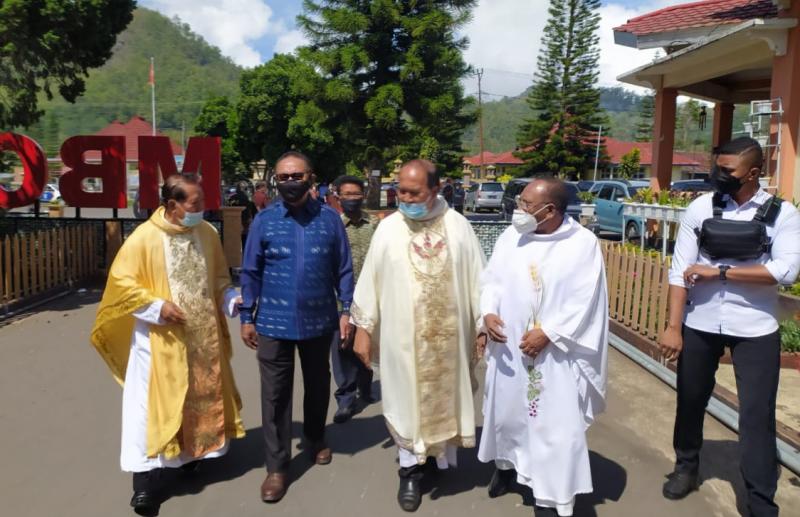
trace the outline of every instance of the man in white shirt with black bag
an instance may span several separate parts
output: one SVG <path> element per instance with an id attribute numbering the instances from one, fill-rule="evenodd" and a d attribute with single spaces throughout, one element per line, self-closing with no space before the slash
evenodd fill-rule
<path id="1" fill-rule="evenodd" d="M 698 487 L 699 454 L 703 439 L 704 412 L 715 385 L 715 373 L 726 346 L 730 348 L 736 378 L 739 403 L 740 468 L 747 489 L 749 513 L 757 517 L 779 515 L 774 499 L 778 477 L 775 408 L 780 366 L 780 338 L 777 319 L 778 284 L 793 284 L 800 270 L 800 214 L 793 205 L 769 194 L 760 188 L 759 179 L 764 158 L 760 144 L 751 138 L 741 137 L 723 145 L 717 150 L 710 177 L 716 192 L 699 197 L 688 207 L 681 223 L 669 278 L 669 323 L 660 340 L 661 350 L 668 360 L 677 360 L 677 407 L 673 443 L 676 453 L 676 467 L 663 488 L 663 495 L 669 499 L 681 499 Z"/>

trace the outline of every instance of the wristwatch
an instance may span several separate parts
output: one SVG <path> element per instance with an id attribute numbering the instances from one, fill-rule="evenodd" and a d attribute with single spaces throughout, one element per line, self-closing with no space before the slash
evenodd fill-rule
<path id="1" fill-rule="evenodd" d="M 720 281 L 724 281 L 723 282 L 727 281 L 727 271 L 732 267 L 728 265 L 722 265 L 720 266 L 719 267 L 719 275 Z"/>

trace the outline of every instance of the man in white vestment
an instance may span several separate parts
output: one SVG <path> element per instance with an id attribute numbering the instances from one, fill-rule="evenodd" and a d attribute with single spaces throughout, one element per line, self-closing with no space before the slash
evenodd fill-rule
<path id="1" fill-rule="evenodd" d="M 536 500 L 536 515 L 572 516 L 575 495 L 593 491 L 585 431 L 605 406 L 608 320 L 606 284 L 602 254 L 596 236 L 565 214 L 569 193 L 558 179 L 538 179 L 531 182 L 521 194 L 510 226 L 499 238 L 481 281 L 481 310 L 488 339 L 486 350 L 487 367 L 484 398 L 484 423 L 478 458 L 484 462 L 495 461 L 496 470 L 489 487 L 489 497 L 497 497 L 506 493 L 514 480 L 531 488 Z M 479 350 L 485 336 L 479 336 Z"/>
<path id="2" fill-rule="evenodd" d="M 380 347 L 380 375 L 383 409 L 387 426 L 398 447 L 400 470 L 399 504 L 405 511 L 415 511 L 421 503 L 420 482 L 427 459 L 432 456 L 440 469 L 455 465 L 457 447 L 475 447 L 475 430 L 471 368 L 474 364 L 476 332 L 480 321 L 479 285 L 484 259 L 479 243 L 468 221 L 448 206 L 445 200 L 437 196 L 439 181 L 434 165 L 427 160 L 411 160 L 400 169 L 398 190 L 399 210 L 383 220 L 374 233 L 356 288 L 350 315 L 357 329 L 354 351 L 369 367 L 371 347 Z"/>

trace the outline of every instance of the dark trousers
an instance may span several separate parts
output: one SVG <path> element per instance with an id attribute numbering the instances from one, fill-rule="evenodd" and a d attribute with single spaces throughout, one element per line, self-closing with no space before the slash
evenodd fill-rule
<path id="1" fill-rule="evenodd" d="M 368 401 L 372 401 L 372 394 L 371 387 L 374 373 L 362 363 L 353 352 L 351 348 L 344 350 L 340 347 L 341 342 L 340 333 L 336 330 L 331 341 L 331 358 L 333 375 L 337 388 L 334 394 L 339 408 L 345 408 L 350 406 L 355 402 L 357 394 Z"/>
<path id="2" fill-rule="evenodd" d="M 699 455 L 703 439 L 703 424 L 705 409 L 715 385 L 715 374 L 725 346 L 730 346 L 739 400 L 739 434 L 740 468 L 748 493 L 748 503 L 752 516 L 778 516 L 778 508 L 774 501 L 778 475 L 775 409 L 780 367 L 780 337 L 778 333 L 752 338 L 747 338 L 700 332 L 684 326 L 683 332 L 684 344 L 678 363 L 677 380 L 678 400 L 673 442 L 676 453 L 676 470 L 697 471 L 699 463 Z"/>
<path id="3" fill-rule="evenodd" d="M 303 431 L 308 442 L 314 443 L 323 441 L 330 394 L 329 346 L 331 338 L 331 333 L 320 337 L 302 341 L 278 340 L 260 336 L 257 356 L 259 361 L 261 385 L 262 425 L 265 443 L 266 466 L 269 473 L 285 473 L 288 469 L 291 453 L 292 399 L 295 356 L 295 347 L 299 353 L 303 377 L 304 391 L 304 418 Z"/>

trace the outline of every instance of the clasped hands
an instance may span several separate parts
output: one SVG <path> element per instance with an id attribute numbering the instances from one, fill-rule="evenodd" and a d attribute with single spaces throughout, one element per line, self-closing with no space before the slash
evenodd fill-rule
<path id="1" fill-rule="evenodd" d="M 479 357 L 484 353 L 487 341 L 487 337 L 496 342 L 503 343 L 507 343 L 507 337 L 503 332 L 505 324 L 500 317 L 494 314 L 487 314 L 484 318 L 484 326 L 487 333 L 482 333 L 478 336 L 476 344 L 477 353 Z M 550 342 L 549 338 L 539 327 L 526 332 L 522 337 L 519 347 L 522 353 L 530 357 L 534 358 L 545 349 Z"/>

